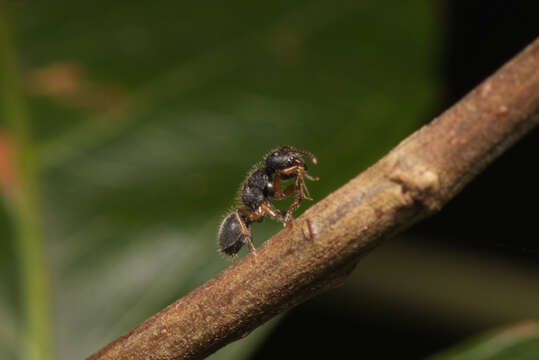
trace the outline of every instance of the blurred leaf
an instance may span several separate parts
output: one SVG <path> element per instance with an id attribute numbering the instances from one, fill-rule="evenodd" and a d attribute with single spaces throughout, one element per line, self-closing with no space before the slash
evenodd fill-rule
<path id="1" fill-rule="evenodd" d="M 233 203 L 234 194 L 246 171 L 268 151 L 285 143 L 305 148 L 316 154 L 320 164 L 310 172 L 323 179 L 309 187 L 315 199 L 320 199 L 377 158 L 425 120 L 436 98 L 435 62 L 437 34 L 434 10 L 429 1 L 397 2 L 380 8 L 374 1 L 309 1 L 258 3 L 239 1 L 210 3 L 154 1 L 150 7 L 143 3 L 99 1 L 86 4 L 58 0 L 46 2 L 13 1 L 6 5 L 21 65 L 40 171 L 41 219 L 45 226 L 46 256 L 52 272 L 54 333 L 58 359 L 84 358 L 231 264 L 216 253 L 215 236 L 220 219 Z M 12 261 L 10 267 L 2 266 L 1 320 L 7 314 L 15 319 L 6 323 L 19 323 L 17 276 L 10 268 L 20 266 Z M 247 357 L 272 326 L 268 326 L 212 356 L 216 359 Z M 15 239 L 8 226 L 0 228 L 1 258 L 9 261 Z M 254 228 L 257 245 L 281 227 L 268 221 Z M 0 332 L 7 339 L 19 330 L 16 325 Z M 0 340 L 0 358 L 12 351 Z M 0 221 L 8 225 L 13 221 L 6 212 Z"/>
<path id="2" fill-rule="evenodd" d="M 49 278 L 49 272 L 44 259 L 44 241 L 39 204 L 38 180 L 35 157 L 35 152 L 30 131 L 27 109 L 22 91 L 16 59 L 5 22 L 4 18 L 0 16 L 0 105 L 0 118 L 4 129 L 0 129 L 0 187 L 6 208 L 10 215 L 12 222 L 6 232 L 16 238 L 8 250 L 13 251 L 17 262 L 18 277 L 19 283 L 17 288 L 21 295 L 19 314 L 22 319 L 20 328 L 24 329 L 13 344 L 17 343 L 21 357 L 36 360 L 47 360 L 52 357 L 51 308 Z M 7 336 L 12 332 L 9 326 L 15 322 L 8 317 Z M 8 258 L 13 253 L 7 253 Z"/>
<path id="3" fill-rule="evenodd" d="M 539 324 L 529 321 L 512 327 L 475 338 L 431 358 L 431 360 L 532 360 L 537 359 L 539 352 Z"/>

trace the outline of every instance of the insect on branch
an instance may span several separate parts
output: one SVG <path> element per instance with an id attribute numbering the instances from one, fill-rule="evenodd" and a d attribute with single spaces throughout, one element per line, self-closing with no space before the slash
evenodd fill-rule
<path id="1" fill-rule="evenodd" d="M 363 255 L 385 239 L 438 210 L 461 190 L 469 181 L 512 144 L 539 123 L 539 38 L 519 54 L 443 114 L 407 138 L 378 162 L 336 191 L 314 205 L 295 221 L 258 248 L 256 259 L 249 254 L 212 279 L 166 308 L 89 358 L 93 360 L 116 359 L 201 359 L 229 343 L 242 337 L 275 315 L 313 296 L 319 291 L 340 284 Z M 240 219 L 248 223 L 248 215 L 239 211 Z M 227 220 L 238 225 L 237 214 Z M 237 248 L 224 246 L 224 250 L 235 253 Z"/>
<path id="2" fill-rule="evenodd" d="M 293 148 L 289 146 L 283 146 L 270 152 L 265 159 L 265 166 L 257 168 L 251 171 L 241 188 L 241 198 L 244 208 L 237 208 L 225 217 L 219 228 L 218 237 L 220 251 L 234 257 L 246 242 L 251 252 L 256 255 L 255 249 L 252 239 L 251 226 L 252 222 L 262 222 L 266 214 L 283 223 L 284 226 L 291 226 L 293 211 L 299 207 L 303 199 L 311 200 L 305 182 L 305 178 L 314 181 L 319 179 L 307 174 L 307 167 L 300 155 L 308 156 L 315 165 L 318 160 L 308 151 Z M 270 199 L 283 199 L 291 195 L 295 191 L 294 200 L 283 218 L 281 212 L 272 205 Z M 289 185 L 283 192 L 281 181 L 294 179 L 294 183 Z"/>

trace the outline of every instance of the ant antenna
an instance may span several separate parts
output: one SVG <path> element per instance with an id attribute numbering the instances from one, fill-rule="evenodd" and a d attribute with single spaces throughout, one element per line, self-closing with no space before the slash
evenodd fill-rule
<path id="1" fill-rule="evenodd" d="M 317 160 L 315 156 L 311 153 L 305 150 L 298 149 L 287 146 L 282 146 L 280 149 L 280 151 L 286 152 L 290 152 L 297 153 L 304 155 L 310 158 L 314 165 L 315 164 L 316 165 L 317 164 Z"/>

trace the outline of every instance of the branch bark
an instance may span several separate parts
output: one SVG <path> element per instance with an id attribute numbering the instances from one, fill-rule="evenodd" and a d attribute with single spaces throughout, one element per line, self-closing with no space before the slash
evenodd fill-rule
<path id="1" fill-rule="evenodd" d="M 353 269 L 360 258 L 381 241 L 399 232 L 425 217 L 437 211 L 460 191 L 465 185 L 494 159 L 539 122 L 539 38 L 443 114 L 411 135 L 373 166 L 309 209 L 290 226 L 274 236 L 258 248 L 256 257 L 250 254 L 198 288 L 169 306 L 88 359 L 92 360 L 119 359 L 201 359 L 229 343 L 242 337 L 275 315 L 313 296 L 320 291 L 340 284 Z"/>

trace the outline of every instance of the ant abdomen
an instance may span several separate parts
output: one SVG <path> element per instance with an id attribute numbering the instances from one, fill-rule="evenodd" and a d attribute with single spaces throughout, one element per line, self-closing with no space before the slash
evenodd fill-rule
<path id="1" fill-rule="evenodd" d="M 237 254 L 244 244 L 248 242 L 250 238 L 251 228 L 251 223 L 249 219 L 242 215 L 238 215 L 236 212 L 232 212 L 224 218 L 219 228 L 218 237 L 219 247 L 220 251 L 230 256 L 234 256 Z M 245 226 L 244 230 L 238 221 L 238 216 L 239 216 Z M 249 234 L 244 234 L 245 229 L 248 233 Z"/>

